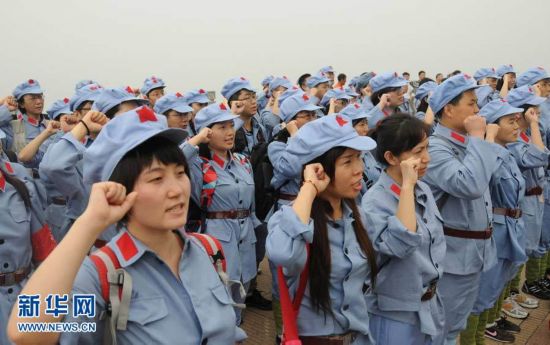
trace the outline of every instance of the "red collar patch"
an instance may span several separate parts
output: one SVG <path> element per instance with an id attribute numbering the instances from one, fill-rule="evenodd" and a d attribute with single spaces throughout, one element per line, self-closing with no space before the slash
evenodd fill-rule
<path id="1" fill-rule="evenodd" d="M 521 139 L 525 142 L 528 143 L 530 142 L 530 139 L 523 131 L 520 135 Z"/>
<path id="2" fill-rule="evenodd" d="M 394 184 L 393 183 L 390 187 L 391 191 L 398 196 L 400 196 L 401 189 L 398 185 Z"/>
<path id="3" fill-rule="evenodd" d="M 32 79 L 29 79 L 28 82 L 28 84 L 32 85 L 36 82 Z"/>
<path id="4" fill-rule="evenodd" d="M 354 103 L 353 106 L 357 109 L 361 108 L 359 107 L 361 106 L 357 103 Z"/>
<path id="5" fill-rule="evenodd" d="M 10 162 L 5 162 L 5 167 L 7 172 L 11 174 L 15 173 L 14 172 L 14 170 Z"/>
<path id="6" fill-rule="evenodd" d="M 214 154 L 212 158 L 212 160 L 218 164 L 221 168 L 223 168 L 225 164 L 225 161 L 216 154 Z"/>
<path id="7" fill-rule="evenodd" d="M 127 231 L 116 241 L 116 244 L 122 255 L 125 260 L 128 261 L 138 253 L 138 250 L 133 240 Z"/>
<path id="8" fill-rule="evenodd" d="M 220 103 L 219 108 L 222 110 L 227 110 L 227 108 L 224 103 Z"/>
<path id="9" fill-rule="evenodd" d="M 35 119 L 28 116 L 27 118 L 27 122 L 32 125 L 34 126 L 38 126 L 38 120 Z"/>
<path id="10" fill-rule="evenodd" d="M 69 103 L 69 99 L 68 98 L 64 98 L 63 101 L 65 104 Z"/>
<path id="11" fill-rule="evenodd" d="M 451 138 L 452 138 L 464 144 L 466 140 L 467 139 L 463 136 L 455 132 L 451 132 Z"/>
<path id="12" fill-rule="evenodd" d="M 198 92 L 199 94 L 203 94 L 206 93 L 204 89 L 199 89 Z"/>
<path id="13" fill-rule="evenodd" d="M 308 101 L 311 99 L 307 96 L 308 95 L 304 93 L 302 96 L 302 97 L 304 101 Z"/>
<path id="14" fill-rule="evenodd" d="M 0 174 L 0 189 L 3 193 L 5 190 L 5 185 L 6 183 L 4 175 L 3 175 L 1 171 Z"/>
<path id="15" fill-rule="evenodd" d="M 153 111 L 149 107 L 145 106 L 144 106 L 137 110 L 138 117 L 139 115 L 140 122 L 152 121 L 156 122 L 158 120 L 157 119 Z"/>
<path id="16" fill-rule="evenodd" d="M 178 92 L 174 95 L 178 98 L 180 98 L 184 96 L 179 92 Z"/>

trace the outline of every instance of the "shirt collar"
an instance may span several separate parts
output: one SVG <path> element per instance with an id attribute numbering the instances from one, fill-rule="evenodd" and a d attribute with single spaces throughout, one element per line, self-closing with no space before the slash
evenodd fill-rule
<path id="1" fill-rule="evenodd" d="M 455 144 L 460 146 L 462 147 L 466 147 L 469 139 L 467 135 L 464 135 L 452 130 L 451 129 L 440 124 L 438 125 L 437 125 L 434 132 L 438 135 L 443 137 L 449 140 Z"/>
<path id="2" fill-rule="evenodd" d="M 14 170 L 10 162 L 6 161 L 1 161 L 0 159 L 0 163 L 3 167 L 3 172 L 8 174 L 12 175 L 14 174 Z M 1 171 L 0 174 L 0 191 L 5 192 L 6 180 L 4 175 Z"/>
<path id="3" fill-rule="evenodd" d="M 39 127 L 42 122 L 43 119 L 41 115 L 39 120 L 29 117 L 27 114 L 18 113 L 17 117 L 19 120 L 23 120 L 35 127 Z"/>

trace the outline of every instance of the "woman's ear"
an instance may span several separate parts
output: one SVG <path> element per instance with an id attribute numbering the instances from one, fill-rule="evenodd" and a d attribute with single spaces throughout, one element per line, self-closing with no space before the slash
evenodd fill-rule
<path id="1" fill-rule="evenodd" d="M 384 157 L 387 163 L 392 166 L 395 166 L 400 164 L 399 159 L 395 156 L 389 151 L 387 151 L 384 153 Z"/>

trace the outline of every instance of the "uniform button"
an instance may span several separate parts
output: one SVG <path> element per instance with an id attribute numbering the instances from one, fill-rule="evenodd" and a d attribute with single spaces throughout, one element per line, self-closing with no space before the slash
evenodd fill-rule
<path id="1" fill-rule="evenodd" d="M 238 185 L 239 181 L 238 179 L 234 181 L 236 182 L 234 183 L 237 183 Z"/>
<path id="2" fill-rule="evenodd" d="M 428 222 L 426 218 L 423 218 L 424 223 L 428 224 L 426 223 Z"/>
<path id="3" fill-rule="evenodd" d="M 242 204 L 244 202 L 241 200 L 239 200 L 239 204 Z"/>
<path id="4" fill-rule="evenodd" d="M 349 276 L 346 276 L 345 279 L 345 281 L 348 281 L 349 280 Z"/>
<path id="5" fill-rule="evenodd" d="M 10 294 L 14 291 L 12 290 L 14 289 L 10 288 L 6 291 Z"/>
<path id="6" fill-rule="evenodd" d="M 10 267 L 9 266 L 9 264 L 8 263 L 4 263 L 3 267 L 6 268 Z"/>
<path id="7" fill-rule="evenodd" d="M 242 244 L 243 242 L 243 240 L 241 240 L 240 239 L 239 244 Z"/>
<path id="8" fill-rule="evenodd" d="M 240 224 L 242 224 L 240 225 L 244 224 L 244 220 L 241 220 Z"/>
<path id="9" fill-rule="evenodd" d="M 436 263 L 435 266 L 437 268 L 440 266 Z"/>
<path id="10" fill-rule="evenodd" d="M 346 255 L 350 253 L 349 252 L 348 248 L 345 248 L 344 251 Z"/>
<path id="11" fill-rule="evenodd" d="M 4 244 L 4 239 L 0 239 L 0 245 L 3 244 Z"/>
<path id="12" fill-rule="evenodd" d="M 201 343 L 201 345 L 205 345 L 208 344 L 208 338 L 205 338 Z"/>
<path id="13" fill-rule="evenodd" d="M 343 308 L 343 310 L 348 310 L 349 309 L 349 305 L 344 305 Z"/>
<path id="14" fill-rule="evenodd" d="M 486 206 L 488 206 L 488 202 L 485 202 Z"/>
<path id="15" fill-rule="evenodd" d="M 431 241 L 432 245 L 435 241 L 435 239 L 432 239 Z"/>
<path id="16" fill-rule="evenodd" d="M 335 229 L 336 227 L 336 229 L 340 228 L 340 225 L 338 223 L 334 223 L 333 225 Z"/>

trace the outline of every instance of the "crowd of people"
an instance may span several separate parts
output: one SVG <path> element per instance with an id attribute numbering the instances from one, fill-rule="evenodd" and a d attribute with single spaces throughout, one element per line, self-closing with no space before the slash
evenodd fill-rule
<path id="1" fill-rule="evenodd" d="M 246 77 L 231 78 L 221 88 L 222 99 L 214 100 L 204 88 L 169 93 L 163 79 L 151 75 L 140 88 L 104 86 L 94 80 L 79 81 L 72 96 L 52 102 L 45 113 L 44 91 L 37 80 L 29 79 L 16 86 L 12 94 L 0 100 L 0 288 L 0 344 L 246 344 L 247 335 L 240 327 L 247 317 L 244 307 L 272 310 L 278 336 L 272 343 L 292 345 L 435 344 L 484 344 L 486 337 L 507 344 L 522 329 L 506 318 L 525 319 L 541 300 L 550 300 L 550 193 L 547 187 L 550 138 L 550 77 L 541 66 L 518 73 L 511 64 L 495 68 L 481 68 L 472 75 L 458 71 L 429 78 L 423 70 L 413 82 L 408 72 L 365 73 L 350 79 L 328 66 L 299 77 L 295 85 L 285 76 L 263 78 L 259 92 Z M 53 313 L 44 302 L 30 321 L 21 311 L 22 296 L 95 296 L 95 313 L 86 317 Z M 21 332 L 20 323 L 81 323 L 95 321 L 96 332 Z M 256 279 L 263 259 L 267 258 L 272 279 L 271 301 L 258 289 Z"/>

